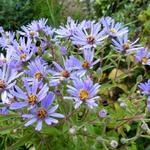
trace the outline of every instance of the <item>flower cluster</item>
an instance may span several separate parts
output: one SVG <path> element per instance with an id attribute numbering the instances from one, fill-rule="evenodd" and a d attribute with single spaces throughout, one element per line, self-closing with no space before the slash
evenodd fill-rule
<path id="1" fill-rule="evenodd" d="M 3 114 L 10 113 L 13 111 L 21 115 L 24 119 L 28 119 L 24 126 L 32 125 L 33 123 L 37 122 L 35 129 L 40 131 L 42 128 L 42 123 L 44 122 L 48 125 L 57 124 L 58 122 L 57 118 L 63 118 L 68 117 L 63 115 L 66 110 L 63 112 L 59 107 L 64 101 L 69 103 L 68 100 L 73 101 L 74 103 L 74 109 L 78 109 L 83 106 L 89 109 L 93 109 L 99 106 L 99 101 L 100 97 L 99 92 L 100 86 L 98 81 L 91 75 L 101 67 L 101 59 L 95 55 L 98 51 L 98 49 L 107 43 L 108 39 L 112 42 L 111 44 L 115 50 L 125 53 L 133 53 L 137 61 L 145 65 L 150 65 L 150 55 L 147 49 L 137 44 L 138 39 L 131 42 L 128 38 L 128 28 L 123 26 L 120 22 L 116 22 L 110 17 L 102 17 L 98 22 L 94 21 L 85 20 L 79 23 L 68 17 L 66 26 L 61 26 L 57 29 L 54 29 L 47 24 L 47 19 L 41 19 L 38 21 L 33 21 L 29 24 L 21 27 L 21 31 L 17 31 L 17 35 L 12 32 L 5 32 L 2 27 L 0 41 L 0 46 L 5 54 L 0 54 L 0 90 L 2 107 L 0 113 Z M 143 90 L 145 95 L 149 93 L 149 84 L 141 84 L 139 87 Z M 61 95 L 61 99 L 55 91 L 59 89 Z M 57 108 L 60 113 L 55 112 Z M 22 114 L 17 110 L 21 110 Z"/>

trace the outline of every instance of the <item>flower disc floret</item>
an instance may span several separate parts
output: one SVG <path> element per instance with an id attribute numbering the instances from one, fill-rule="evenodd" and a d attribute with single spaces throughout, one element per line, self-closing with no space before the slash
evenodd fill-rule
<path id="1" fill-rule="evenodd" d="M 88 91 L 84 89 L 81 89 L 79 92 L 79 96 L 82 101 L 86 101 L 84 100 L 88 99 L 89 95 Z"/>
<path id="2" fill-rule="evenodd" d="M 30 105 L 32 105 L 36 104 L 37 100 L 37 96 L 32 94 L 28 96 L 28 101 Z"/>

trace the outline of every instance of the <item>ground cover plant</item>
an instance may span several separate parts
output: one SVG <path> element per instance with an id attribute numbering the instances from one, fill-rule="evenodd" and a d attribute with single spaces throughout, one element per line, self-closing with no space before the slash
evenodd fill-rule
<path id="1" fill-rule="evenodd" d="M 60 150 L 99 149 L 105 150 L 112 149 L 123 149 L 132 150 L 149 148 L 150 128 L 149 130 L 150 92 L 149 68 L 150 62 L 150 53 L 147 47 L 139 43 L 139 39 L 130 40 L 128 36 L 129 32 L 128 27 L 110 17 L 102 17 L 97 20 L 99 21 L 91 20 L 76 21 L 68 17 L 66 24 L 62 25 L 57 28 L 53 28 L 47 24 L 47 19 L 35 20 L 15 32 L 9 31 L 4 31 L 3 27 L 0 28 L 1 37 L 0 38 L 0 44 L 2 51 L 0 58 L 0 89 L 1 95 L 0 114 L 0 136 L 1 140 L 0 149 L 40 149 L 44 150 L 49 149 L 55 150 L 62 149 Z"/>

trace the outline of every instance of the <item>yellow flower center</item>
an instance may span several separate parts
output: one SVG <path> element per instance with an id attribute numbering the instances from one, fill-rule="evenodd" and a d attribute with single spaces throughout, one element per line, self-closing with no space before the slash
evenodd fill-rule
<path id="1" fill-rule="evenodd" d="M 27 56 L 24 52 L 23 54 L 20 55 L 20 59 L 23 60 L 25 60 Z"/>
<path id="2" fill-rule="evenodd" d="M 129 45 L 130 47 L 129 43 L 125 43 L 124 42 L 123 47 L 125 50 L 129 49 Z"/>
<path id="3" fill-rule="evenodd" d="M 116 33 L 116 30 L 113 28 L 111 28 L 110 31 L 112 33 Z"/>
<path id="4" fill-rule="evenodd" d="M 95 38 L 94 37 L 90 35 L 90 36 L 87 37 L 87 43 L 92 45 L 93 44 L 95 43 Z"/>
<path id="5" fill-rule="evenodd" d="M 87 90 L 81 89 L 79 92 L 79 98 L 83 101 L 85 101 L 89 96 L 89 94 Z"/>
<path id="6" fill-rule="evenodd" d="M 43 74 L 41 72 L 37 72 L 36 74 L 35 72 L 35 76 L 34 74 L 35 79 L 39 80 L 43 78 Z"/>
<path id="7" fill-rule="evenodd" d="M 31 37 L 35 37 L 34 36 L 36 33 L 36 31 L 30 31 L 29 33 Z"/>
<path id="8" fill-rule="evenodd" d="M 38 112 L 37 110 L 37 115 L 39 119 L 44 119 L 47 115 L 47 111 L 43 108 L 39 108 Z"/>
<path id="9" fill-rule="evenodd" d="M 70 74 L 67 70 L 63 70 L 61 73 L 62 76 L 66 78 L 70 77 Z"/>
<path id="10" fill-rule="evenodd" d="M 88 61 L 84 61 L 82 65 L 83 68 L 88 69 L 90 67 L 90 63 Z"/>
<path id="11" fill-rule="evenodd" d="M 32 94 L 28 96 L 28 102 L 30 105 L 34 105 L 37 101 L 37 97 L 34 95 Z"/>
<path id="12" fill-rule="evenodd" d="M 0 91 L 4 90 L 4 89 L 6 86 L 5 81 L 0 79 Z"/>
<path id="13" fill-rule="evenodd" d="M 147 57 L 142 57 L 142 61 L 143 63 L 147 63 L 148 59 Z"/>

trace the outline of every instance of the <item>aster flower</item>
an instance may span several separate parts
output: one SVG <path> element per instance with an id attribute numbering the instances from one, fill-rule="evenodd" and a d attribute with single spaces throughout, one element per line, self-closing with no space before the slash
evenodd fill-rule
<path id="1" fill-rule="evenodd" d="M 12 46 L 9 46 L 7 50 L 11 50 L 13 53 L 12 57 L 13 57 L 14 60 L 21 62 L 25 62 L 29 60 L 32 56 L 34 52 L 34 44 L 33 46 L 32 41 L 29 37 L 27 40 L 27 43 L 25 39 L 26 38 L 20 38 L 19 41 L 20 42 L 14 41 Z"/>
<path id="2" fill-rule="evenodd" d="M 13 43 L 15 37 L 15 33 L 13 32 L 9 32 L 11 31 L 2 33 L 2 36 L 0 38 L 0 47 L 4 48 L 3 49 L 7 47 Z"/>
<path id="3" fill-rule="evenodd" d="M 117 50 L 123 52 L 127 52 L 127 53 L 131 51 L 137 50 L 141 48 L 140 45 L 138 45 L 136 44 L 139 39 L 135 40 L 134 42 L 130 42 L 128 39 L 128 33 L 124 33 L 126 34 L 121 35 L 123 36 L 117 37 L 117 41 L 116 39 L 112 39 L 112 42 L 114 46 L 116 49 Z"/>
<path id="4" fill-rule="evenodd" d="M 136 61 L 140 62 L 144 65 L 150 65 L 150 52 L 146 49 L 143 48 L 139 49 L 135 55 L 135 57 Z"/>
<path id="5" fill-rule="evenodd" d="M 30 62 L 28 66 L 26 67 L 30 70 L 25 70 L 24 72 L 29 76 L 27 77 L 25 78 L 29 81 L 33 81 L 32 82 L 35 80 L 40 81 L 46 76 L 47 68 L 47 63 L 40 57 L 36 57 L 34 61 Z"/>
<path id="6" fill-rule="evenodd" d="M 77 24 L 71 17 L 68 17 L 67 20 L 67 24 L 64 26 L 66 27 L 60 26 L 60 28 L 55 31 L 57 33 L 57 37 L 64 38 L 68 38 L 72 37 L 72 35 L 76 32 Z"/>
<path id="7" fill-rule="evenodd" d="M 26 123 L 25 122 L 25 126 L 29 126 L 36 122 L 37 122 L 37 124 L 35 128 L 35 130 L 36 130 L 40 131 L 42 128 L 43 121 L 48 125 L 57 124 L 59 120 L 55 119 L 56 118 L 64 118 L 64 115 L 55 112 L 58 107 L 58 105 L 51 107 L 52 104 L 54 100 L 54 95 L 51 91 L 45 98 L 45 99 L 42 100 L 41 103 L 40 107 L 37 107 L 32 110 L 30 114 L 23 114 L 22 117 L 30 120 Z M 52 117 L 56 117 L 54 118 Z"/>
<path id="8" fill-rule="evenodd" d="M 148 111 L 150 111 L 150 78 L 148 81 L 144 83 L 141 83 L 137 86 L 142 90 L 142 94 L 144 94 L 148 96 L 147 107 L 148 107 Z"/>
<path id="9" fill-rule="evenodd" d="M 97 99 L 99 99 L 99 96 L 96 96 L 96 95 L 98 92 L 100 85 L 98 83 L 94 84 L 93 83 L 93 82 L 89 77 L 84 79 L 79 79 L 77 78 L 73 80 L 73 86 L 68 85 L 67 88 L 68 86 L 68 88 L 67 92 L 72 96 L 68 97 L 63 97 L 66 99 L 70 99 L 70 100 L 74 99 L 75 101 L 75 109 L 76 109 L 83 103 L 87 104 L 88 106 L 88 107 L 92 108 L 96 106 L 98 106 L 96 102 L 94 101 Z"/>
<path id="10" fill-rule="evenodd" d="M 35 81 L 34 82 L 32 85 L 28 85 L 30 84 L 25 80 L 24 81 L 25 91 L 21 89 L 17 86 L 15 86 L 15 90 L 13 90 L 12 89 L 11 94 L 14 96 L 18 99 L 20 100 L 15 102 L 14 102 L 10 105 L 10 109 L 15 110 L 15 109 L 19 109 L 24 107 L 28 107 L 30 109 L 35 108 L 37 104 L 45 98 L 49 89 L 47 85 L 48 84 L 44 84 L 41 88 L 41 84 L 39 82 Z"/>
<path id="11" fill-rule="evenodd" d="M 67 60 L 63 60 L 64 65 L 62 66 L 55 62 L 53 62 L 53 66 L 54 65 L 56 69 L 55 70 L 49 69 L 49 72 L 52 76 L 50 80 L 50 84 L 51 86 L 55 86 L 59 84 L 63 81 L 67 81 L 73 79 L 76 75 L 76 73 L 72 65 L 74 65 L 74 62 L 72 62 L 72 59 L 65 59 Z"/>
<path id="12" fill-rule="evenodd" d="M 122 36 L 124 34 L 128 32 L 128 28 L 126 27 L 123 28 L 122 24 L 118 22 L 116 24 L 114 20 L 115 19 L 113 19 L 110 17 L 102 17 L 100 21 L 102 24 L 104 28 L 105 33 L 112 37 Z"/>
<path id="13" fill-rule="evenodd" d="M 27 25 L 31 32 L 32 31 L 43 31 L 43 29 L 45 29 L 47 21 L 48 21 L 48 19 L 42 18 L 41 19 L 37 21 L 37 20 L 32 21 L 31 24 Z"/>
<path id="14" fill-rule="evenodd" d="M 72 61 L 74 65 L 72 65 L 73 68 L 77 70 L 77 74 L 81 75 L 84 74 L 85 74 L 85 73 L 88 69 L 92 69 L 94 65 L 98 63 L 100 60 L 100 59 L 95 60 L 97 61 L 93 61 L 94 57 L 94 48 L 93 50 L 89 49 L 84 49 L 83 54 L 84 57 L 82 61 L 81 61 L 75 57 L 74 56 L 70 56 L 70 58 Z"/>
<path id="15" fill-rule="evenodd" d="M 95 47 L 98 45 L 100 45 L 103 41 L 103 40 L 107 38 L 107 34 L 106 36 L 102 30 L 101 32 L 101 25 L 98 23 L 94 23 L 92 21 L 89 27 L 89 28 L 84 29 L 86 28 L 80 29 L 80 28 L 76 30 L 76 31 L 71 38 L 72 39 L 72 43 L 75 45 L 77 45 L 81 46 L 82 49 L 86 48 L 90 48 Z"/>
<path id="16" fill-rule="evenodd" d="M 150 78 L 148 81 L 144 83 L 141 83 L 137 86 L 142 90 L 142 94 L 150 95 Z"/>
<path id="17" fill-rule="evenodd" d="M 56 29 L 51 27 L 51 26 L 46 25 L 43 29 L 43 33 L 44 32 L 46 36 L 51 36 L 49 37 L 53 38 L 55 33 Z"/>
<path id="18" fill-rule="evenodd" d="M 25 36 L 29 38 L 35 38 L 39 37 L 39 33 L 36 31 L 31 31 L 29 27 L 23 26 L 20 28 L 24 31 L 18 31 L 19 34 Z"/>
<path id="19" fill-rule="evenodd" d="M 9 68 L 11 67 L 6 64 L 5 63 L 2 67 L 1 69 L 0 67 L 0 88 L 1 98 L 3 103 L 9 103 L 9 99 L 8 96 L 11 88 L 15 86 L 14 85 L 16 84 L 16 81 L 15 81 L 18 77 L 22 75 L 22 73 L 18 73 L 15 69 Z"/>
<path id="20" fill-rule="evenodd" d="M 19 31 L 17 32 L 24 36 L 26 36 L 30 38 L 35 38 L 39 37 L 39 32 L 44 30 L 46 26 L 47 20 L 48 19 L 43 18 L 37 21 L 37 20 L 32 21 L 31 23 L 26 26 L 22 26 L 21 29 L 24 31 Z"/>

